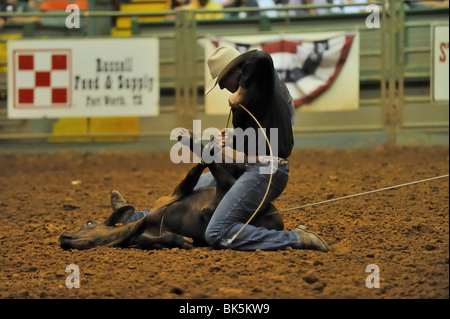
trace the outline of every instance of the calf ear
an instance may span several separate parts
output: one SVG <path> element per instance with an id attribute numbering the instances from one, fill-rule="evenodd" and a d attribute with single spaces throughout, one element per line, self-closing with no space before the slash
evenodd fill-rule
<path id="1" fill-rule="evenodd" d="M 124 224 L 126 224 L 129 219 L 135 211 L 134 207 L 130 205 L 125 205 L 127 206 L 123 206 L 116 210 L 104 221 L 104 225 L 109 226 L 113 226 L 119 223 Z"/>

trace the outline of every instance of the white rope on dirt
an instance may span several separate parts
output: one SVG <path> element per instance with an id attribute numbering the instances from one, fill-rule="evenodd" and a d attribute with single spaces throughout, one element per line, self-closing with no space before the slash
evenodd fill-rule
<path id="1" fill-rule="evenodd" d="M 435 177 L 419 180 L 407 183 L 392 186 L 360 193 L 341 197 L 322 201 L 308 204 L 295 207 L 270 213 L 271 214 L 282 213 L 290 211 L 309 207 L 317 205 L 322 204 L 328 203 L 341 200 L 346 199 L 352 198 L 369 194 L 384 191 L 402 187 L 421 183 L 449 177 L 449 174 L 445 175 L 443 175 Z"/>

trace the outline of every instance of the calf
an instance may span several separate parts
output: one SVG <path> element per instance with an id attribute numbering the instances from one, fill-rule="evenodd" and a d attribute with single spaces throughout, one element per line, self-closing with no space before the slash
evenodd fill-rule
<path id="1" fill-rule="evenodd" d="M 97 246 L 120 247 L 137 247 L 143 249 L 154 249 L 168 247 L 190 248 L 194 246 L 205 246 L 204 234 L 207 226 L 218 204 L 224 195 L 234 183 L 237 177 L 244 172 L 244 166 L 240 164 L 219 164 L 214 162 L 207 165 L 203 163 L 197 165 L 192 168 L 181 183 L 176 187 L 171 196 L 161 198 L 156 203 L 152 211 L 143 218 L 135 222 L 126 223 L 127 216 L 134 212 L 134 208 L 130 206 L 125 206 L 118 209 L 103 223 L 88 221 L 77 232 L 60 234 L 59 243 L 63 249 L 89 249 Z M 259 212 L 250 224 L 270 229 L 283 230 L 283 221 L 273 205 L 269 204 L 266 208 Z M 216 186 L 193 190 L 206 166 L 209 168 L 216 181 Z"/>

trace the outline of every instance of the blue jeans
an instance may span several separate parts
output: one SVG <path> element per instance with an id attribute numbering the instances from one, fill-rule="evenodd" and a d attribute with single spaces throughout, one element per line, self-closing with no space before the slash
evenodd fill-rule
<path id="1" fill-rule="evenodd" d="M 266 191 L 269 182 L 270 174 L 260 174 L 260 168 L 271 164 L 249 163 L 246 166 L 246 170 L 225 195 L 218 205 L 208 226 L 205 235 L 206 241 L 211 245 L 217 247 L 249 251 L 258 249 L 265 250 L 277 250 L 300 245 L 300 239 L 299 234 L 295 231 L 277 231 L 251 225 L 247 225 L 234 240 L 230 244 L 230 239 L 240 230 L 257 208 L 262 200 Z M 289 170 L 289 165 L 278 165 L 277 171 L 273 174 L 272 181 L 269 192 L 266 198 L 262 209 L 279 196 L 287 185 Z M 211 173 L 206 173 L 201 176 L 197 185 L 194 189 L 209 186 L 214 186 L 215 182 Z"/>
<path id="2" fill-rule="evenodd" d="M 139 220 L 146 216 L 149 212 L 151 212 L 153 208 L 150 208 L 150 209 L 143 211 L 134 211 L 133 215 L 127 220 L 127 223 L 131 223 Z"/>

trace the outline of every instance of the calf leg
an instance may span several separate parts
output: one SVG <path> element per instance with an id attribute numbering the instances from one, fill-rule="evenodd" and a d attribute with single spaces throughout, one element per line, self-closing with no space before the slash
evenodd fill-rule
<path id="1" fill-rule="evenodd" d="M 229 189 L 233 186 L 236 181 L 237 177 L 236 179 L 224 166 L 224 164 L 218 164 L 213 162 L 207 166 L 210 170 L 216 182 L 217 190 L 217 194 L 221 199 Z M 233 164 L 234 165 L 239 165 L 237 164 Z M 231 164 L 227 164 L 227 165 L 231 165 Z"/>
<path id="2" fill-rule="evenodd" d="M 144 232 L 135 238 L 133 242 L 137 246 L 142 249 L 151 249 L 172 248 L 176 248 L 176 247 L 180 248 L 189 249 L 193 247 L 193 241 L 190 239 L 177 234 L 168 232 L 163 234 L 159 236 L 155 236 Z"/>
<path id="3" fill-rule="evenodd" d="M 178 184 L 174 190 L 172 195 L 181 195 L 183 196 L 188 194 L 192 192 L 200 177 L 205 168 L 206 167 L 202 164 L 198 164 L 192 168 L 191 169 L 183 180 Z"/>
<path id="4" fill-rule="evenodd" d="M 199 164 L 192 168 L 188 173 L 181 183 L 177 185 L 171 197 L 164 201 L 163 201 L 165 205 L 171 202 L 189 194 L 193 189 L 197 183 L 199 178 L 206 166 Z M 122 198 L 124 206 L 117 208 L 106 220 L 104 224 L 108 226 L 113 226 L 119 223 L 126 224 L 135 211 L 134 207 L 130 205 Z M 121 196 L 117 191 L 114 191 L 112 195 Z M 155 202 L 155 210 L 159 207 Z"/>
<path id="5" fill-rule="evenodd" d="M 225 164 L 212 162 L 208 164 L 204 163 L 198 165 L 205 167 L 205 165 L 209 168 L 216 181 L 217 191 L 218 189 L 218 194 L 221 198 L 229 189 L 234 183 L 236 179 L 231 173 L 238 175 L 242 174 L 244 168 L 243 164 L 237 164 L 227 163 Z M 185 129 L 180 130 L 178 140 L 190 148 L 192 152 L 201 157 L 204 152 L 214 152 L 214 146 L 210 147 L 205 147 L 201 142 L 201 141 L 194 137 L 192 133 Z M 197 182 L 200 175 L 198 175 L 194 185 L 188 190 L 191 191 Z M 200 150 L 200 154 L 196 153 Z M 190 173 L 188 173 L 187 179 Z M 185 182 L 183 180 L 182 184 Z M 197 147 L 193 146 L 196 145 Z"/>

